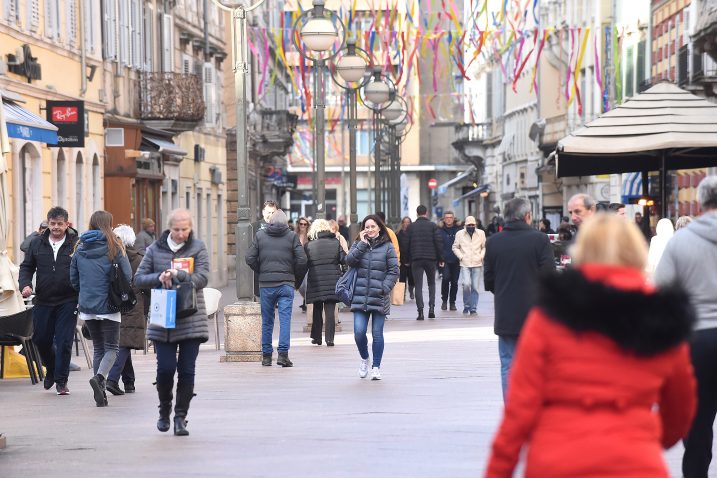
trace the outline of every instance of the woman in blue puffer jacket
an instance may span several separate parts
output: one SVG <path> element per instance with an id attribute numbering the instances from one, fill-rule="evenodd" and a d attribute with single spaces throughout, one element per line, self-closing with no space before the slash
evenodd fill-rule
<path id="1" fill-rule="evenodd" d="M 349 266 L 357 269 L 357 276 L 350 310 L 354 311 L 354 331 L 355 339 L 361 359 L 359 370 L 359 376 L 364 379 L 368 374 L 368 362 L 369 358 L 367 334 L 369 317 L 372 321 L 373 352 L 372 373 L 372 380 L 381 380 L 380 367 L 384 347 L 383 330 L 385 319 L 390 312 L 390 302 L 391 292 L 399 276 L 399 269 L 397 255 L 388 235 L 388 231 L 380 218 L 374 215 L 369 215 L 363 220 L 359 239 L 352 246 L 346 260 Z"/>
<path id="2" fill-rule="evenodd" d="M 100 210 L 93 213 L 90 219 L 89 230 L 82 234 L 72 258 L 70 269 L 70 278 L 72 286 L 79 292 L 79 318 L 85 321 L 89 329 L 93 341 L 94 359 L 93 363 L 94 375 L 90 381 L 97 407 L 107 406 L 106 387 L 106 379 L 115 361 L 118 352 L 121 317 L 121 313 L 111 311 L 109 300 L 112 263 L 116 261 L 121 272 L 130 283 L 132 278 L 131 267 L 122 242 L 112 231 L 113 216 L 109 212 Z"/>

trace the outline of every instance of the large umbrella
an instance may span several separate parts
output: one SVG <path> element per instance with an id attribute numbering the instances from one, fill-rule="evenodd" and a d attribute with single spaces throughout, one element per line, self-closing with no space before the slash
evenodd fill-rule
<path id="1" fill-rule="evenodd" d="M 661 198 L 662 216 L 666 218 L 666 171 L 677 169 L 687 169 L 717 166 L 717 105 L 683 90 L 671 83 L 659 83 L 575 131 L 558 142 L 556 153 L 557 177 L 582 176 L 631 172 L 642 172 L 645 179 L 648 171 L 661 171 Z"/>

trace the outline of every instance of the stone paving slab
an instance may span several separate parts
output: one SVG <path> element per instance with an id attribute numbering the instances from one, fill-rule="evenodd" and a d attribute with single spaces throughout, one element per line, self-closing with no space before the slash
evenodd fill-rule
<path id="1" fill-rule="evenodd" d="M 481 295 L 478 319 L 464 318 L 459 312 L 437 311 L 439 319 L 415 322 L 415 306 L 411 303 L 395 308 L 385 328 L 386 345 L 382 367 L 383 381 L 374 382 L 357 378 L 358 355 L 352 338 L 350 313 L 340 314 L 346 331 L 337 335 L 334 348 L 311 345 L 307 334 L 301 332 L 305 319 L 296 305 L 292 328 L 291 369 L 262 367 L 256 363 L 219 363 L 223 351 L 217 352 L 211 342 L 202 346 L 197 363 L 197 394 L 189 413 L 190 437 L 176 437 L 156 431 L 156 393 L 151 384 L 155 371 L 154 355 L 133 354 L 137 378 L 137 394 L 109 398 L 108 408 L 95 408 L 89 384 L 90 370 L 71 373 L 69 397 L 59 397 L 24 379 L 0 380 L 0 432 L 8 437 L 8 447 L 0 452 L 0 477 L 165 477 L 285 477 L 453 477 L 480 476 L 487 460 L 490 443 L 502 413 L 497 342 L 492 330 L 492 295 L 485 293 Z M 680 446 L 666 454 L 672 476 L 679 477 Z M 232 285 L 222 301 L 234 301 Z"/>

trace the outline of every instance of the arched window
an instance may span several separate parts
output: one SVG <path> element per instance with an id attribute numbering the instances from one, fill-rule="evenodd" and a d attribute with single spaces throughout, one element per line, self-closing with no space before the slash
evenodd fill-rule
<path id="1" fill-rule="evenodd" d="M 99 160 L 97 154 L 94 154 L 92 162 L 92 198 L 93 210 L 96 211 L 102 209 L 101 200 L 101 190 L 100 167 Z"/>
<path id="2" fill-rule="evenodd" d="M 56 166 L 56 194 L 53 206 L 59 206 L 67 209 L 67 163 L 64 151 L 61 147 L 58 151 Z"/>
<path id="3" fill-rule="evenodd" d="M 84 230 L 87 226 L 87 221 L 84 204 L 84 198 L 85 190 L 84 185 L 85 181 L 84 172 L 84 164 L 81 152 L 78 152 L 76 157 L 75 168 L 75 218 L 70 218 L 71 222 L 73 222 L 75 228 L 79 231 Z"/>
<path id="4" fill-rule="evenodd" d="M 27 143 L 20 149 L 17 159 L 15 170 L 14 186 L 15 222 L 14 226 L 16 231 L 15 238 L 15 243 L 19 245 L 25 237 L 38 228 L 43 219 L 46 211 L 42 211 L 42 183 L 41 156 L 39 150 L 31 143 Z M 18 261 L 20 258 L 20 250 L 17 246 L 16 251 Z"/>

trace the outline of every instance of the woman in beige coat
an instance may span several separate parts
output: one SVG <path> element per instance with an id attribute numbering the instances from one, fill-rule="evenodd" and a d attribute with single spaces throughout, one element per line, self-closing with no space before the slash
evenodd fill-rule
<path id="1" fill-rule="evenodd" d="M 483 275 L 483 261 L 485 254 L 485 248 L 486 240 L 485 233 L 481 230 L 476 228 L 476 219 L 472 216 L 468 216 L 465 221 L 464 229 L 460 231 L 456 234 L 454 243 L 452 249 L 453 253 L 459 258 L 461 267 L 460 278 L 463 288 L 463 299 L 464 303 L 463 314 L 477 315 L 478 292 L 481 278 Z"/>

